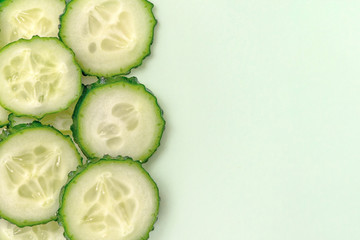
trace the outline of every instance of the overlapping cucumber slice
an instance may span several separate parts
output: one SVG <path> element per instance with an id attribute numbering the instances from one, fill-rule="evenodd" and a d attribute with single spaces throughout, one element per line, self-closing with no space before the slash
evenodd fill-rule
<path id="1" fill-rule="evenodd" d="M 152 229 L 157 217 L 159 205 L 159 194 L 157 186 L 150 176 L 142 167 L 140 163 L 119 157 L 115 159 L 105 158 L 98 161 L 89 163 L 86 167 L 78 170 L 64 189 L 62 196 L 62 204 L 59 211 L 59 217 L 61 222 L 64 227 L 66 236 L 72 240 L 131 240 L 148 239 L 149 233 Z"/>
<path id="2" fill-rule="evenodd" d="M 101 157 L 107 154 L 113 156 L 128 156 L 136 160 L 144 162 L 152 155 L 159 146 L 165 124 L 161 109 L 154 95 L 145 88 L 145 86 L 139 83 L 136 78 L 127 78 L 118 76 L 113 78 L 108 78 L 94 84 L 87 88 L 77 105 L 73 117 L 74 124 L 72 127 L 74 137 L 76 141 L 82 149 L 87 157 L 91 158 L 96 157 Z"/>
<path id="3" fill-rule="evenodd" d="M 9 113 L 9 112 L 0 105 L 0 127 L 2 127 L 9 123 L 8 119 Z"/>
<path id="4" fill-rule="evenodd" d="M 60 111 L 69 107 L 72 103 L 78 99 L 81 93 L 81 73 L 80 69 L 76 63 L 72 52 L 66 47 L 56 38 L 46 38 L 34 37 L 29 40 L 21 39 L 6 46 L 0 52 L 0 104 L 6 109 L 18 115 L 25 115 L 40 118 L 46 114 Z"/>
<path id="5" fill-rule="evenodd" d="M 40 120 L 37 121 L 39 121 L 43 124 L 45 125 L 49 125 L 54 127 L 58 130 L 65 135 L 72 135 L 71 129 L 70 128 L 73 122 L 72 117 L 76 103 L 74 103 L 69 107 L 63 111 L 47 115 Z M 28 117 L 19 117 L 12 113 L 8 116 L 8 121 L 10 126 L 13 127 L 17 125 L 27 123 L 31 123 L 38 120 L 36 118 Z"/>
<path id="6" fill-rule="evenodd" d="M 56 213 L 59 206 L 59 194 L 61 189 L 67 181 L 69 172 L 75 170 L 78 165 L 81 164 L 81 158 L 75 146 L 69 137 L 66 137 L 52 127 L 44 126 L 37 122 L 30 125 L 22 124 L 9 129 L 2 137 L 0 144 L 0 217 L 1 217 L 19 226 L 26 226 L 49 222 L 51 220 L 56 219 Z"/>
<path id="7" fill-rule="evenodd" d="M 60 23 L 59 18 L 65 8 L 65 0 L 6 0 L 4 1 L 0 1 L 0 48 L 11 42 L 15 41 L 21 38 L 30 39 L 32 36 L 37 35 L 43 37 L 57 37 L 58 33 L 58 27 Z"/>
<path id="8" fill-rule="evenodd" d="M 113 76 L 119 74 L 125 74 L 132 68 L 141 65 L 143 59 L 150 54 L 150 46 L 153 40 L 153 34 L 156 21 L 152 12 L 153 4 L 145 0 L 73 0 L 68 5 L 64 14 L 61 19 L 61 25 L 59 35 L 63 42 L 67 45 L 75 52 L 76 58 L 85 73 L 98 76 Z"/>
<path id="9" fill-rule="evenodd" d="M 44 224 L 37 225 L 32 227 L 25 227 L 21 228 L 3 219 L 0 219 L 0 239 L 3 240 L 66 240 L 64 236 L 64 231 L 62 227 L 58 223 L 54 221 Z"/>

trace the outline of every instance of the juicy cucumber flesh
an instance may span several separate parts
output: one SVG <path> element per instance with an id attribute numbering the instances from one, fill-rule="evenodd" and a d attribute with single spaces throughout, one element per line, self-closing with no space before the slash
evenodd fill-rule
<path id="1" fill-rule="evenodd" d="M 0 7 L 0 48 L 11 42 L 15 41 L 21 38 L 30 39 L 32 36 L 37 35 L 43 37 L 57 37 L 58 33 L 58 27 L 60 23 L 59 18 L 65 8 L 65 0 L 6 0 Z"/>
<path id="2" fill-rule="evenodd" d="M 86 91 L 77 106 L 73 116 L 74 124 L 72 128 L 74 138 L 84 152 L 89 158 L 96 157 L 101 157 L 107 154 L 114 157 L 119 155 L 128 156 L 136 160 L 144 162 L 153 154 L 159 145 L 164 128 L 165 122 L 162 116 L 162 111 L 159 106 L 155 97 L 141 84 L 135 82 L 135 78 L 129 79 L 122 77 L 117 77 L 113 83 L 110 78 L 107 82 L 102 82 L 94 84 Z"/>
<path id="3" fill-rule="evenodd" d="M 48 223 L 34 226 L 30 227 L 25 227 L 21 228 L 3 219 L 0 219 L 0 239 L 3 240 L 66 240 L 64 236 L 63 237 L 64 232 L 63 228 L 56 223 L 58 222 L 52 221 Z"/>
<path id="4" fill-rule="evenodd" d="M 29 40 L 21 39 L 6 46 L 0 52 L 0 102 L 3 107 L 19 116 L 23 115 L 41 118 L 46 114 L 60 111 L 65 109 L 79 97 L 81 92 L 81 70 L 75 62 L 72 52 L 67 48 L 56 38 L 46 38 L 34 37 Z"/>
<path id="5" fill-rule="evenodd" d="M 68 172 L 75 170 L 80 163 L 81 158 L 70 138 L 64 136 L 52 127 L 47 127 L 35 122 L 30 125 L 19 125 L 9 130 L 9 135 L 4 138 L 0 143 L 0 217 L 1 217 L 19 226 L 27 226 L 41 223 L 45 223 L 56 218 L 56 212 L 59 206 L 59 194 L 61 189 L 67 180 Z"/>
<path id="6" fill-rule="evenodd" d="M 65 186 L 62 198 L 62 204 L 59 211 L 59 219 L 64 227 L 66 236 L 72 240 L 132 240 L 147 239 L 151 230 L 156 220 L 159 206 L 159 194 L 157 186 L 150 176 L 141 166 L 140 162 L 135 162 L 129 159 L 103 159 L 97 162 L 88 164 L 85 168 L 78 171 L 69 183 Z"/>
<path id="7" fill-rule="evenodd" d="M 68 5 L 64 14 L 61 19 L 61 23 L 59 35 L 63 42 L 67 45 L 75 52 L 76 58 L 85 73 L 98 76 L 113 76 L 119 74 L 125 74 L 132 68 L 141 64 L 143 58 L 150 54 L 150 46 L 152 42 L 154 29 L 156 21 L 152 12 L 153 5 L 145 0 L 73 0 Z"/>

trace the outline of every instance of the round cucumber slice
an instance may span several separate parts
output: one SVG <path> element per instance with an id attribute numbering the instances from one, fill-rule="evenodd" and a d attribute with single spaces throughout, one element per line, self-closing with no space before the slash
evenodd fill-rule
<path id="1" fill-rule="evenodd" d="M 28 226 L 47 222 L 56 219 L 56 213 L 59 206 L 59 196 L 61 188 L 66 184 L 69 172 L 75 170 L 78 165 L 81 164 L 81 158 L 70 138 L 63 135 L 52 127 L 44 126 L 37 122 L 29 125 L 23 124 L 10 128 L 4 138 L 0 143 L 0 217 L 1 217 L 19 226 Z"/>
<path id="2" fill-rule="evenodd" d="M 156 21 L 152 12 L 153 4 L 145 0 L 73 0 L 67 5 L 65 13 L 61 18 L 61 23 L 59 35 L 63 42 L 67 45 L 75 52 L 76 58 L 85 73 L 90 75 L 103 76 L 112 76 L 129 72 L 131 68 L 141 65 L 143 59 L 150 54 L 150 46 L 153 40 L 153 34 Z"/>
<path id="3" fill-rule="evenodd" d="M 73 124 L 72 129 L 75 140 L 88 158 L 101 157 L 107 154 L 114 157 L 119 155 L 128 156 L 136 160 L 144 162 L 153 154 L 160 144 L 160 140 L 164 129 L 165 124 L 160 107 L 155 96 L 146 90 L 145 86 L 137 82 L 136 78 L 127 78 L 118 76 L 97 82 L 85 90 L 84 94 L 77 104 L 73 117 Z"/>
<path id="4" fill-rule="evenodd" d="M 159 194 L 157 186 L 148 173 L 144 170 L 139 162 L 121 158 L 115 159 L 106 158 L 96 162 L 90 163 L 84 168 L 79 170 L 65 187 L 62 196 L 62 204 L 59 210 L 59 219 L 64 227 L 66 236 L 71 240 L 131 240 L 148 239 L 149 233 L 152 229 L 157 217 L 159 205 Z"/>
<path id="5" fill-rule="evenodd" d="M 46 114 L 60 111 L 67 108 L 72 103 L 80 97 L 81 93 L 81 71 L 76 63 L 72 52 L 67 48 L 56 38 L 41 38 L 36 36 L 29 40 L 22 39 L 9 44 L 0 51 L 0 102 L 4 108 L 20 116 L 25 115 L 40 118 Z"/>
<path id="6" fill-rule="evenodd" d="M 52 221 L 46 224 L 37 225 L 32 227 L 26 227 L 20 228 L 15 225 L 10 223 L 3 219 L 0 219 L 0 239 L 3 240 L 66 240 L 64 236 L 63 237 L 64 232 L 63 228 L 56 223 L 58 222 Z"/>
<path id="7" fill-rule="evenodd" d="M 7 0 L 1 2 L 0 9 L 0 48 L 11 42 L 15 41 L 21 38 L 30 39 L 32 36 L 37 35 L 43 37 L 57 37 L 58 33 L 58 27 L 60 23 L 59 17 L 64 12 L 65 6 L 65 0 Z"/>

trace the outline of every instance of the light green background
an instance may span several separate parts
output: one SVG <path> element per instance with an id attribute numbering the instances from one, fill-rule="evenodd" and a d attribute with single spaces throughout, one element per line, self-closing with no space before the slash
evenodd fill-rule
<path id="1" fill-rule="evenodd" d="M 145 166 L 158 183 L 162 196 L 160 216 L 149 239 L 154 240 L 360 240 L 360 7 L 359 0 L 195 0 L 189 1 L 167 0 L 153 0 L 155 7 L 154 11 L 159 22 L 151 55 L 142 66 L 132 72 L 142 82 L 156 94 L 165 113 L 167 126 L 161 147 Z"/>

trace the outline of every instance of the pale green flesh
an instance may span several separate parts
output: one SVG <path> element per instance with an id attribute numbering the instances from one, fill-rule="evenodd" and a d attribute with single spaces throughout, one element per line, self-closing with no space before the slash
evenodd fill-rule
<path id="1" fill-rule="evenodd" d="M 59 212 L 64 216 L 63 220 L 67 235 L 72 236 L 74 240 L 137 240 L 147 235 L 155 221 L 159 202 L 158 193 L 153 181 L 141 171 L 137 167 L 120 162 L 110 163 L 105 162 L 84 170 L 85 172 L 78 177 L 75 183 L 70 183 L 65 190 L 62 209 Z"/>
<path id="2" fill-rule="evenodd" d="M 131 84 L 117 84 L 110 87 L 104 87 L 92 90 L 93 92 L 87 95 L 80 108 L 77 121 L 79 126 L 78 133 L 79 144 L 90 157 L 101 157 L 107 154 L 115 157 L 119 155 L 127 156 L 140 161 L 145 161 L 155 150 L 159 144 L 160 138 L 159 136 L 163 129 L 164 123 L 158 106 L 155 102 L 154 97 L 141 87 L 132 86 Z"/>
<path id="3" fill-rule="evenodd" d="M 60 37 L 75 53 L 77 59 L 84 72 L 88 74 L 100 76 L 109 76 L 126 73 L 133 67 L 139 65 L 144 57 L 149 53 L 149 48 L 152 42 L 153 30 L 156 23 L 151 10 L 151 4 L 142 0 L 135 0 L 131 1 L 125 0 L 77 0 L 71 2 L 68 9 L 62 19 L 62 23 L 60 31 Z"/>
<path id="4" fill-rule="evenodd" d="M 62 187 L 67 182 L 67 174 L 71 171 L 75 170 L 80 161 L 80 157 L 73 144 L 67 139 L 53 129 L 46 127 L 40 127 L 36 128 L 30 128 L 22 131 L 18 134 L 11 135 L 0 144 L 0 216 L 22 226 L 34 223 L 39 223 L 46 222 L 54 218 L 59 204 L 59 194 Z"/>
<path id="5" fill-rule="evenodd" d="M 57 37 L 58 31 L 58 27 L 60 23 L 59 18 L 63 12 L 65 7 L 65 1 L 61 0 L 13 0 L 4 7 L 0 13 L 0 48 L 11 42 L 15 41 L 21 38 L 30 39 L 32 36 L 37 35 L 43 37 Z"/>
<path id="6" fill-rule="evenodd" d="M 81 74 L 80 70 L 76 64 L 70 51 L 62 46 L 60 42 L 56 39 L 50 38 L 43 39 L 38 37 L 30 40 L 21 40 L 12 44 L 5 48 L 0 53 L 0 83 L 2 87 L 0 89 L 0 101 L 5 108 L 19 115 L 26 115 L 40 118 L 46 114 L 59 111 L 66 108 L 79 97 L 81 89 Z"/>
<path id="7" fill-rule="evenodd" d="M 46 224 L 37 225 L 32 227 L 28 227 L 20 228 L 15 225 L 10 223 L 3 219 L 0 219 L 0 239 L 3 240 L 66 240 L 62 233 L 64 232 L 63 228 L 53 221 Z"/>

